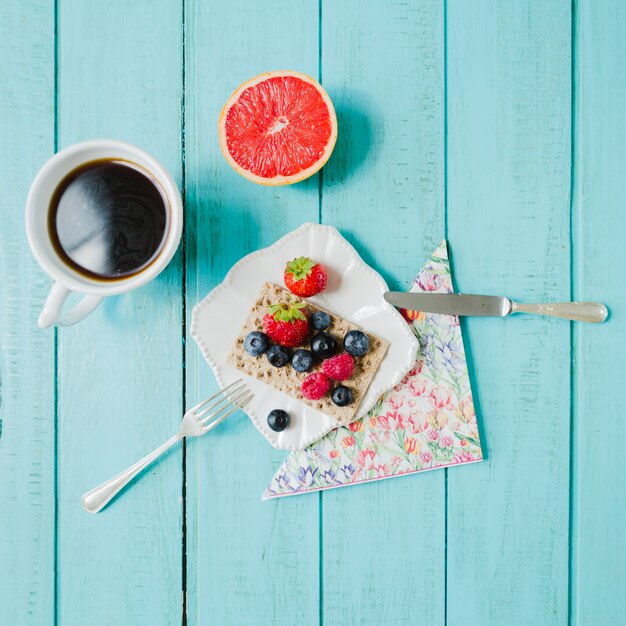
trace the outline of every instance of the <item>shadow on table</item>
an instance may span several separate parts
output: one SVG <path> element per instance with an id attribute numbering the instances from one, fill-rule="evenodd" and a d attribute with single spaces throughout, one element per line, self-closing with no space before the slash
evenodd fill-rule
<path id="1" fill-rule="evenodd" d="M 372 150 L 373 146 L 372 142 L 373 132 L 372 126 L 375 116 L 372 111 L 366 111 L 361 104 L 367 101 L 364 95 L 359 92 L 352 92 L 348 90 L 344 95 L 336 110 L 338 121 L 338 133 L 336 146 L 324 170 L 324 183 L 329 186 L 342 184 L 351 177 L 356 175 L 368 159 L 376 158 L 376 154 Z M 369 162 L 368 169 L 373 165 Z"/>

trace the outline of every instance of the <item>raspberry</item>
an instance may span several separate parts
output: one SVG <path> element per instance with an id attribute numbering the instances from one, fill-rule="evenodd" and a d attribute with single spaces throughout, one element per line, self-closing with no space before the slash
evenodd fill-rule
<path id="1" fill-rule="evenodd" d="M 328 378 L 324 373 L 316 372 L 307 376 L 302 383 L 301 390 L 304 397 L 310 400 L 319 400 L 330 390 L 330 382 Z"/>
<path id="2" fill-rule="evenodd" d="M 354 368 L 354 358 L 348 353 L 345 352 L 325 360 L 322 364 L 322 371 L 329 377 L 338 381 L 343 381 L 348 379 L 352 375 Z"/>

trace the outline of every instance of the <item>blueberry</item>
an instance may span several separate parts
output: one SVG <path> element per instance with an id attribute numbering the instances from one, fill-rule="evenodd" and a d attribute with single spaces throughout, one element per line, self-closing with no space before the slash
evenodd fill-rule
<path id="1" fill-rule="evenodd" d="M 331 320 L 330 316 L 328 313 L 321 311 L 316 311 L 309 317 L 309 322 L 312 328 L 316 330 L 326 330 L 330 326 Z"/>
<path id="2" fill-rule="evenodd" d="M 313 357 L 312 353 L 308 350 L 302 349 L 297 349 L 292 358 L 292 368 L 298 372 L 308 372 L 312 368 L 313 364 Z"/>
<path id="3" fill-rule="evenodd" d="M 244 349 L 252 356 L 259 356 L 267 351 L 269 346 L 269 341 L 268 337 L 265 333 L 257 331 L 252 331 L 244 338 Z"/>
<path id="4" fill-rule="evenodd" d="M 290 354 L 288 350 L 283 346 L 278 345 L 274 345 L 270 347 L 266 354 L 268 360 L 272 366 L 277 367 L 282 367 L 288 364 L 290 360 Z"/>
<path id="5" fill-rule="evenodd" d="M 274 409 L 268 414 L 267 421 L 268 425 L 272 430 L 276 432 L 280 432 L 289 426 L 290 422 L 290 418 L 289 414 L 285 411 L 280 409 Z"/>
<path id="6" fill-rule="evenodd" d="M 333 390 L 332 395 L 332 400 L 334 404 L 340 407 L 346 406 L 352 403 L 353 397 L 353 393 L 351 389 L 343 385 L 339 385 Z"/>
<path id="7" fill-rule="evenodd" d="M 335 354 L 337 347 L 337 343 L 333 336 L 326 332 L 321 331 L 314 336 L 311 341 L 311 349 L 314 355 L 322 359 L 329 358 Z"/>
<path id="8" fill-rule="evenodd" d="M 345 334 L 343 342 L 344 349 L 351 355 L 357 357 L 365 355 L 369 348 L 369 340 L 366 334 L 359 330 L 352 330 Z"/>

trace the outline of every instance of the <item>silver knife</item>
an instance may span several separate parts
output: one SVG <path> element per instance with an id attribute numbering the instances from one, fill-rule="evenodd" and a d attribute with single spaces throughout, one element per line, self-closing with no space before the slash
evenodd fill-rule
<path id="1" fill-rule="evenodd" d="M 607 308 L 603 303 L 593 302 L 571 302 L 536 304 L 526 304 L 515 302 L 505 297 L 458 294 L 446 294 L 399 292 L 386 292 L 384 296 L 385 300 L 395 306 L 411 310 L 452 315 L 471 316 L 495 316 L 502 317 L 515 313 L 528 313 L 544 315 L 571 320 L 596 323 L 604 322 L 609 314 Z"/>

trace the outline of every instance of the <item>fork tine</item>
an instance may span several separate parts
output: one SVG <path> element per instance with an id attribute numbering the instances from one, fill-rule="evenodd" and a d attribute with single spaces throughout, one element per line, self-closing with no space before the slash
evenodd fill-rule
<path id="1" fill-rule="evenodd" d="M 235 405 L 230 408 L 230 410 L 220 417 L 209 423 L 203 428 L 205 433 L 214 428 L 228 417 L 237 410 L 245 407 L 252 398 L 254 394 L 250 393 L 244 400 L 239 403 L 239 406 Z"/>
<path id="2" fill-rule="evenodd" d="M 203 407 L 217 398 L 220 398 L 220 402 L 223 400 L 227 391 L 232 391 L 234 387 L 238 386 L 242 381 L 242 379 L 238 379 L 213 395 L 205 400 L 199 403 L 187 412 L 195 413 Z"/>
<path id="3" fill-rule="evenodd" d="M 196 416 L 202 425 L 225 410 L 229 409 L 234 404 L 236 408 L 241 406 L 240 402 L 247 400 L 247 396 L 252 394 L 246 387 L 238 391 L 238 393 L 229 398 L 229 403 L 219 408 L 215 407 L 205 409 Z"/>

